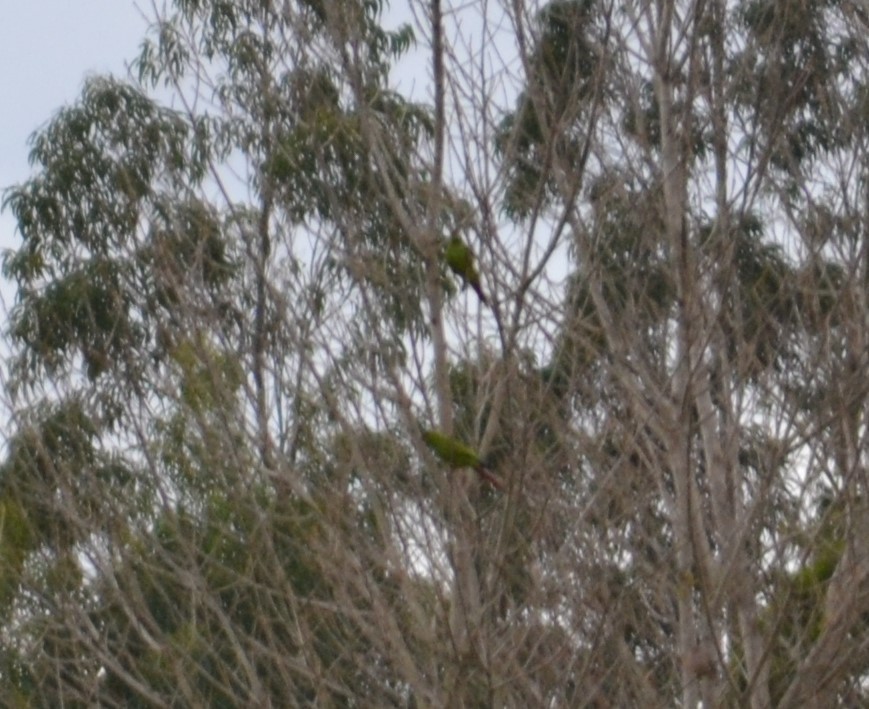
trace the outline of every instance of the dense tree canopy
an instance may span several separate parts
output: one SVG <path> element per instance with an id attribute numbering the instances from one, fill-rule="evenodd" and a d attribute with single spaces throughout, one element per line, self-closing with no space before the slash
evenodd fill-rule
<path id="1" fill-rule="evenodd" d="M 2 263 L 18 294 L 8 317 L 8 441 L 0 467 L 0 704 L 7 706 L 748 706 L 857 706 L 869 703 L 869 445 L 869 121 L 869 6 L 837 0 L 708 0 L 625 3 L 596 0 L 479 4 L 218 0 L 175 0 L 141 44 L 133 78 L 97 77 L 32 140 L 33 176 L 5 192 L 4 205 L 18 221 L 17 244 Z"/>

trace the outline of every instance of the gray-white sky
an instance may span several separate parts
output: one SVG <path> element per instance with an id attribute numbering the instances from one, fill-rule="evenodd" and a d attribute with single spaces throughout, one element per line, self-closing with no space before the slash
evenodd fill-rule
<path id="1" fill-rule="evenodd" d="M 25 180 L 30 173 L 27 157 L 29 151 L 28 138 L 38 128 L 45 125 L 60 108 L 76 101 L 86 76 L 97 74 L 126 75 L 126 65 L 136 54 L 147 27 L 145 19 L 132 0 L 29 0 L 3 3 L 3 17 L 0 23 L 0 95 L 3 99 L 3 107 L 0 111 L 0 190 Z M 18 244 L 14 220 L 6 210 L 0 216 L 0 249 L 7 249 Z M 1 283 L 0 288 L 4 306 L 10 307 L 15 293 L 9 284 Z M 5 319 L 5 309 L 0 305 L 0 327 Z M 145 0 L 141 6 L 147 14 L 149 3 Z"/>

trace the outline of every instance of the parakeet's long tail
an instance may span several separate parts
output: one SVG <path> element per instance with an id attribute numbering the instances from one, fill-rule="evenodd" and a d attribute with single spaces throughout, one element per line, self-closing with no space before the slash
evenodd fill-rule
<path id="1" fill-rule="evenodd" d="M 500 491 L 504 491 L 504 483 L 491 471 L 483 465 L 477 465 L 474 469 L 481 478 Z"/>
<path id="2" fill-rule="evenodd" d="M 490 304 L 483 292 L 481 286 L 478 282 L 472 282 L 471 285 L 478 297 L 481 303 L 487 306 Z"/>

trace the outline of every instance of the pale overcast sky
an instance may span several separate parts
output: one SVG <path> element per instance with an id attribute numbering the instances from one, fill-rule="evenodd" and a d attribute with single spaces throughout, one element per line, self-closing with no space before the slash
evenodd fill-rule
<path id="1" fill-rule="evenodd" d="M 30 173 L 28 162 L 28 138 L 38 128 L 42 126 L 62 107 L 74 103 L 80 93 L 84 79 L 89 75 L 110 73 L 125 77 L 127 63 L 134 58 L 147 27 L 145 20 L 132 0 L 29 0 L 4 3 L 3 20 L 0 24 L 0 94 L 3 98 L 3 107 L 0 111 L 0 191 L 27 178 Z M 0 214 L 0 249 L 6 249 L 18 243 L 14 222 L 7 210 Z M 6 307 L 11 306 L 12 291 L 7 283 L 0 290 Z M 147 0 L 141 5 L 146 11 L 150 4 Z"/>

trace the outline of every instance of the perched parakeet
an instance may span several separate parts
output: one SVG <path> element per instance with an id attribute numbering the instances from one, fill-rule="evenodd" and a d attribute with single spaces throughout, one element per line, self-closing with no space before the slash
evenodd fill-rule
<path id="1" fill-rule="evenodd" d="M 479 274 L 474 264 L 474 254 L 470 248 L 455 232 L 445 247 L 445 259 L 448 266 L 454 273 L 460 277 L 464 284 L 472 287 L 483 304 L 488 305 L 488 301 L 483 293 Z"/>
<path id="2" fill-rule="evenodd" d="M 503 482 L 488 469 L 475 451 L 463 443 L 434 430 L 422 430 L 422 437 L 425 442 L 440 459 L 452 469 L 463 468 L 470 468 L 476 471 L 478 475 L 499 490 L 503 490 Z"/>

